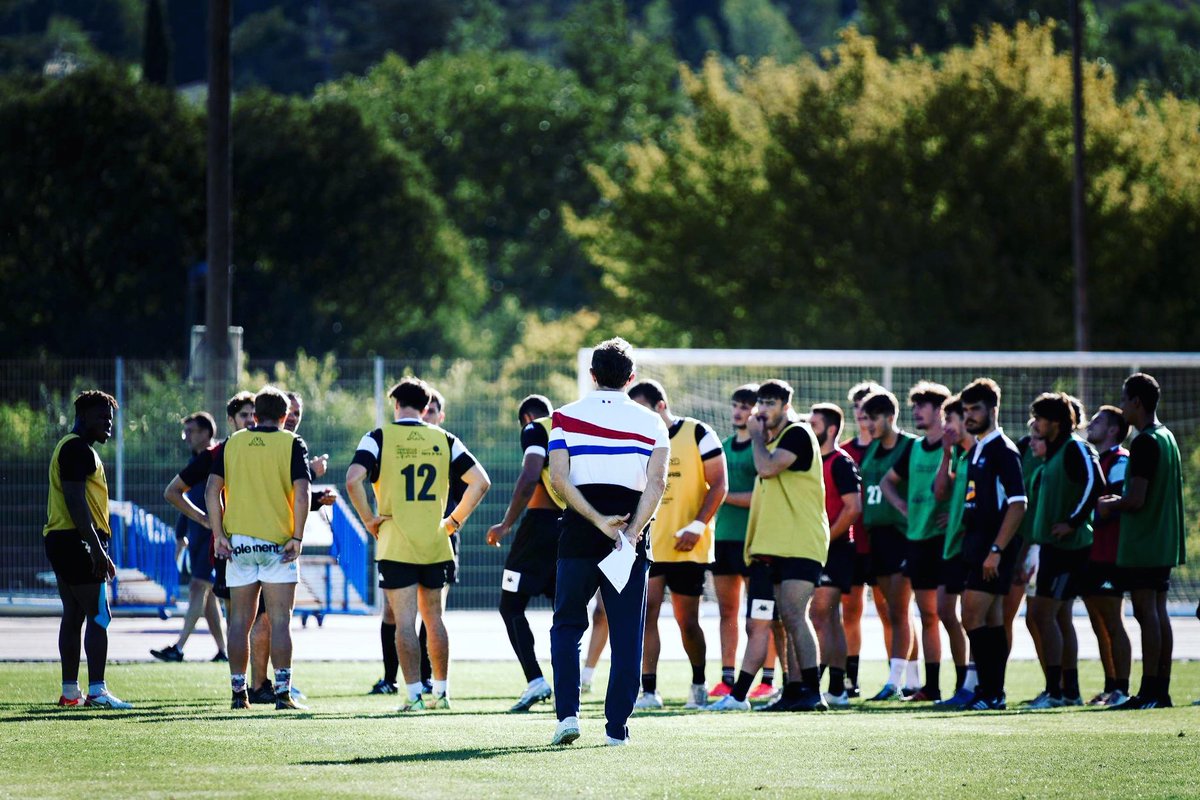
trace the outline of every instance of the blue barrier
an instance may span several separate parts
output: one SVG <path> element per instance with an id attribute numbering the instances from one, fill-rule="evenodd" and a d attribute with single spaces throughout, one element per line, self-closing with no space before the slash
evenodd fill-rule
<path id="1" fill-rule="evenodd" d="M 174 606 L 178 599 L 180 577 L 175 557 L 176 542 L 173 527 L 133 503 L 114 504 L 110 517 L 112 532 L 109 552 L 118 569 L 136 570 L 163 589 L 165 598 L 160 610 Z M 112 589 L 114 604 L 121 605 L 120 578 L 113 580 Z"/>
<path id="2" fill-rule="evenodd" d="M 337 502 L 332 506 L 331 525 L 333 540 L 329 555 L 337 559 L 345 578 L 345 586 L 354 588 L 363 602 L 369 602 L 371 587 L 371 562 L 366 533 L 353 516 L 344 500 L 338 498 Z M 343 599 L 343 608 L 347 607 L 349 603 L 348 593 Z"/>

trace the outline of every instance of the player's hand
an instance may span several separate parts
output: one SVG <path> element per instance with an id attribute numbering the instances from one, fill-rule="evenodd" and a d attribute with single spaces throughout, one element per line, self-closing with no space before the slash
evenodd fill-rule
<path id="1" fill-rule="evenodd" d="M 320 478 L 326 473 L 330 456 L 327 453 L 310 459 L 309 465 L 315 477 Z"/>
<path id="2" fill-rule="evenodd" d="M 510 528 L 502 523 L 499 523 L 488 528 L 486 539 L 488 546 L 499 547 L 503 539 L 508 535 Z"/>
<path id="3" fill-rule="evenodd" d="M 1053 525 L 1051 529 L 1051 534 L 1055 537 L 1061 539 L 1071 535 L 1075 529 L 1065 522 L 1061 522 Z"/>
<path id="4" fill-rule="evenodd" d="M 318 495 L 317 495 L 315 499 L 318 504 L 324 506 L 332 506 L 336 501 L 336 495 L 331 489 L 325 489 Z"/>
<path id="5" fill-rule="evenodd" d="M 764 430 L 764 421 L 761 415 L 753 414 L 747 418 L 747 432 L 752 437 L 762 437 Z"/>
<path id="6" fill-rule="evenodd" d="M 603 518 L 597 527 L 609 538 L 616 541 L 618 536 L 625 532 L 626 526 L 630 518 L 630 513 L 619 516 L 610 516 Z"/>
<path id="7" fill-rule="evenodd" d="M 105 581 L 115 577 L 115 565 L 104 551 L 100 549 L 100 552 L 92 554 L 93 570 L 93 575 L 101 581 Z"/>
<path id="8" fill-rule="evenodd" d="M 956 442 L 951 440 L 950 436 L 943 435 L 941 442 L 943 453 L 953 458 L 954 449 Z"/>
<path id="9" fill-rule="evenodd" d="M 685 530 L 680 530 L 676 535 L 676 539 L 674 549 L 680 552 L 690 552 L 702 538 L 700 534 L 691 533 Z"/>
<path id="10" fill-rule="evenodd" d="M 301 554 L 302 546 L 302 542 L 295 538 L 291 538 L 283 545 L 283 555 L 281 559 L 283 563 L 289 563 L 297 560 Z"/>
<path id="11" fill-rule="evenodd" d="M 1115 513 L 1114 505 L 1120 500 L 1120 496 L 1116 495 L 1106 495 L 1098 498 L 1096 509 L 1097 515 L 1103 519 L 1108 517 Z"/>
<path id="12" fill-rule="evenodd" d="M 379 537 L 379 528 L 384 521 L 391 519 L 391 516 L 387 515 L 382 516 L 376 515 L 364 521 L 364 526 L 370 535 L 376 539 Z"/>
<path id="13" fill-rule="evenodd" d="M 214 534 L 214 547 L 216 558 L 226 559 L 230 558 L 232 554 L 232 545 L 230 539 L 223 534 Z"/>
<path id="14" fill-rule="evenodd" d="M 985 581 L 995 580 L 998 575 L 998 569 L 1001 559 L 1001 554 L 995 553 L 989 553 L 982 565 L 982 576 Z"/>

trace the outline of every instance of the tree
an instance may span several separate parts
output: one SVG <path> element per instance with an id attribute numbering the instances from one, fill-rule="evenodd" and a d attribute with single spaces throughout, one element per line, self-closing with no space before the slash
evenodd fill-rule
<path id="1" fill-rule="evenodd" d="M 169 38 L 160 0 L 147 0 L 143 50 L 143 78 L 150 83 L 168 87 L 172 85 L 172 74 Z"/>
<path id="2" fill-rule="evenodd" d="M 1176 5 L 1160 0 L 1137 0 L 1120 7 L 1102 17 L 1104 33 L 1102 40 L 1094 49 L 1115 68 L 1121 91 L 1128 94 L 1143 86 L 1153 93 L 1168 91 L 1177 96 L 1200 98 L 1200 6 L 1193 4 Z"/>
<path id="3" fill-rule="evenodd" d="M 1047 2 L 1036 0 L 860 0 L 864 31 L 875 38 L 881 53 L 892 56 L 909 51 L 916 46 L 928 53 L 941 52 L 957 45 L 971 45 L 978 33 L 996 24 L 1010 30 L 1019 22 L 1036 23 L 1051 19 L 1068 20 L 1069 0 L 1051 0 Z"/>

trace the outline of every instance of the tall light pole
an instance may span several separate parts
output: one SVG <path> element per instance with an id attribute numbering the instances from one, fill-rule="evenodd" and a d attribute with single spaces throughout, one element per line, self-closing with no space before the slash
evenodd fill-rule
<path id="1" fill-rule="evenodd" d="M 205 396 L 206 406 L 219 419 L 229 390 L 231 375 L 231 351 L 228 333 L 231 313 L 230 287 L 231 239 L 231 65 L 230 46 L 231 24 L 231 0 L 209 0 L 209 27 L 207 178 L 207 272 L 206 287 Z"/>
<path id="2" fill-rule="evenodd" d="M 1074 272 L 1074 333 L 1075 351 L 1082 352 L 1090 349 L 1088 296 L 1087 291 L 1087 253 L 1085 233 L 1084 111 L 1083 100 L 1082 60 L 1083 18 L 1080 7 L 1080 0 L 1071 0 L 1070 19 L 1072 42 L 1072 100 L 1073 134 L 1072 233 Z M 1087 370 L 1080 366 L 1077 371 L 1077 391 L 1079 398 L 1087 400 Z"/>

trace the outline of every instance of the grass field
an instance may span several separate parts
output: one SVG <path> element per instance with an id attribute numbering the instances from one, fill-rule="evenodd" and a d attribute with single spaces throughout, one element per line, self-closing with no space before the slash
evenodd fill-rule
<path id="1" fill-rule="evenodd" d="M 952 798 L 1011 797 L 1200 797 L 1200 707 L 1185 705 L 1200 695 L 1200 663 L 1178 664 L 1173 684 L 1176 709 L 1119 713 L 1077 708 L 1042 712 L 943 713 L 896 703 L 817 715 L 709 714 L 682 711 L 686 664 L 665 664 L 658 680 L 669 702 L 666 709 L 633 718 L 629 748 L 603 748 L 602 696 L 585 696 L 583 738 L 570 748 L 549 748 L 555 718 L 549 704 L 523 716 L 504 713 L 521 687 L 516 664 L 455 663 L 452 678 L 453 710 L 409 716 L 393 714 L 398 699 L 362 694 L 378 677 L 374 664 L 299 664 L 296 681 L 308 694 L 312 712 L 289 714 L 266 709 L 234 714 L 228 708 L 227 672 L 216 664 L 128 664 L 109 667 L 109 683 L 116 694 L 137 704 L 130 713 L 57 708 L 58 669 L 51 663 L 0 663 L 0 795 L 8 797 L 456 797 L 775 797 L 820 796 Z M 1010 669 L 1009 698 L 1013 705 L 1040 690 L 1037 665 L 1023 662 Z M 863 687 L 875 688 L 885 675 L 882 663 L 863 668 Z M 1099 666 L 1087 663 L 1083 670 L 1086 691 L 1097 689 Z"/>

